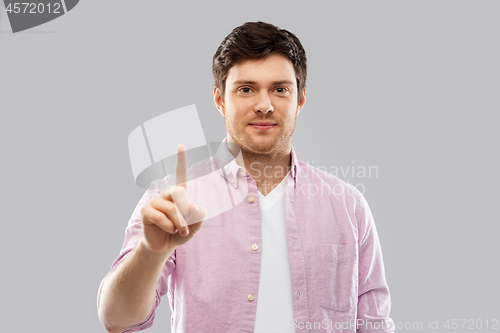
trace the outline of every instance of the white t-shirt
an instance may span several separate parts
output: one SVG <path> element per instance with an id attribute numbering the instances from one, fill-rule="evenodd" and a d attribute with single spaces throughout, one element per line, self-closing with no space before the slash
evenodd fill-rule
<path id="1" fill-rule="evenodd" d="M 283 333 L 296 332 L 292 325 L 293 319 L 293 310 L 291 284 L 291 277 L 287 246 L 285 218 L 285 205 L 287 182 L 288 177 L 285 177 L 280 184 L 265 196 L 259 193 L 261 216 L 262 243 L 260 247 L 261 251 L 261 261 L 258 296 L 254 333 L 266 333 L 270 332 Z"/>

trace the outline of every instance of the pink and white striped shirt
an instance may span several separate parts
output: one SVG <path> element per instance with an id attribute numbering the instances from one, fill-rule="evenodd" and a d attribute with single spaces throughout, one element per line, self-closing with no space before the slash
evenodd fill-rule
<path id="1" fill-rule="evenodd" d="M 287 176 L 286 203 L 285 209 L 286 235 L 290 268 L 294 319 L 289 325 L 299 332 L 393 332 L 394 324 L 389 315 L 391 304 L 389 290 L 386 282 L 381 249 L 372 213 L 363 195 L 353 186 L 332 175 L 298 160 L 292 146 L 291 153 L 291 169 Z M 201 229 L 190 241 L 176 249 L 165 264 L 156 288 L 156 298 L 149 316 L 144 322 L 127 332 L 135 332 L 152 326 L 156 308 L 164 295 L 168 294 L 172 315 L 172 332 L 242 332 L 253 333 L 259 293 L 261 238 L 261 216 L 258 191 L 255 181 L 243 167 L 239 166 L 223 141 L 214 157 L 193 165 L 188 171 L 188 187 L 191 200 L 207 208 L 207 216 Z M 136 207 L 125 231 L 125 239 L 119 256 L 111 266 L 116 267 L 137 244 L 142 234 L 141 208 L 161 192 L 161 187 L 174 185 L 174 175 L 167 175 L 159 187 L 157 182 L 148 189 Z"/>

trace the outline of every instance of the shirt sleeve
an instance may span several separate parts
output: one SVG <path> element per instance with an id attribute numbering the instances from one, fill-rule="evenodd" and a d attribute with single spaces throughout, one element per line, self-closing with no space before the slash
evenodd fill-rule
<path id="1" fill-rule="evenodd" d="M 113 263 L 110 270 L 100 283 L 97 300 L 97 305 L 99 308 L 100 296 L 102 287 L 108 275 L 112 271 L 123 262 L 132 250 L 138 243 L 142 236 L 142 215 L 141 213 L 142 207 L 150 203 L 153 198 L 158 197 L 162 189 L 166 188 L 167 184 L 172 181 L 170 175 L 164 179 L 153 182 L 149 188 L 142 197 L 136 207 L 125 231 L 125 238 L 119 255 Z M 168 259 L 160 274 L 156 288 L 155 296 L 150 313 L 144 321 L 131 329 L 124 332 L 129 333 L 140 331 L 152 327 L 155 315 L 155 311 L 161 301 L 161 297 L 165 295 L 168 291 L 168 278 L 175 268 L 175 250 Z"/>
<path id="2" fill-rule="evenodd" d="M 359 244 L 359 263 L 358 294 L 357 317 L 357 333 L 378 332 L 394 332 L 394 323 L 389 316 L 390 312 L 391 304 L 389 289 L 386 280 L 381 248 L 380 243 L 374 221 L 371 211 L 366 200 L 360 192 L 356 211 L 356 215 L 358 223 Z"/>

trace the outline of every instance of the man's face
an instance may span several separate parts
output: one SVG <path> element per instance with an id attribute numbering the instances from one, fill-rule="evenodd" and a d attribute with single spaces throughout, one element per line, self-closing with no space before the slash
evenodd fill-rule
<path id="1" fill-rule="evenodd" d="M 290 60 L 280 54 L 272 54 L 262 60 L 246 60 L 230 68 L 226 81 L 225 97 L 223 102 L 219 89 L 214 88 L 214 99 L 218 109 L 225 118 L 225 122 L 228 134 L 228 141 L 236 143 L 244 150 L 258 154 L 272 153 L 281 151 L 288 153 L 291 137 L 295 128 L 296 118 L 305 103 L 305 88 L 301 100 L 297 102 L 297 87 L 294 69 Z"/>

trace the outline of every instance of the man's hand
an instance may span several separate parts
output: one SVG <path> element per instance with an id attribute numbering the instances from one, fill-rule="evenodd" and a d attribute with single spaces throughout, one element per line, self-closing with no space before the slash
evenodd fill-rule
<path id="1" fill-rule="evenodd" d="M 187 185 L 187 158 L 184 145 L 179 144 L 177 154 L 177 161 L 175 173 L 176 186 L 162 191 L 158 197 L 153 199 L 150 203 L 142 208 L 143 236 L 141 240 L 147 249 L 154 253 L 172 252 L 176 247 L 185 243 L 191 239 L 197 231 L 201 228 L 206 212 L 205 208 L 196 204 L 191 202 Z M 197 222 L 188 226 L 193 220 Z"/>
<path id="2" fill-rule="evenodd" d="M 126 259 L 106 276 L 101 291 L 98 309 L 100 319 L 108 332 L 122 332 L 131 328 L 144 321 L 151 310 L 159 277 L 167 259 L 177 246 L 187 242 L 200 229 L 206 214 L 205 209 L 190 202 L 187 184 L 187 162 L 185 149 L 184 145 L 179 145 L 177 155 L 177 164 L 175 173 L 176 185 L 170 189 L 162 191 L 159 197 L 154 199 L 147 205 L 142 208 L 142 223 L 143 235 L 138 245 L 131 252 Z"/>

